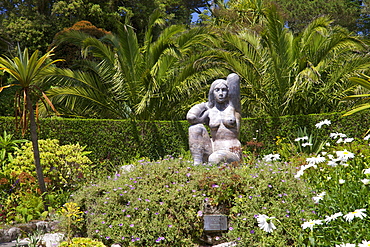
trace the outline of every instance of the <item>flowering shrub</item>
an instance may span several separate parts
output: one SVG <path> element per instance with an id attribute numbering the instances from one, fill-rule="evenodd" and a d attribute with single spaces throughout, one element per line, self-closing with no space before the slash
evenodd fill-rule
<path id="1" fill-rule="evenodd" d="M 304 181 L 294 179 L 296 168 L 285 162 L 277 161 L 278 155 L 269 155 L 264 157 L 264 161 L 258 162 L 252 166 L 244 166 L 240 168 L 247 175 L 244 179 L 247 181 L 241 185 L 240 194 L 235 194 L 229 216 L 233 230 L 229 230 L 226 236 L 229 241 L 236 240 L 244 246 L 298 246 L 301 229 L 300 226 L 304 219 L 315 215 L 314 204 L 309 196 L 311 193 L 308 187 L 306 187 Z"/>
<path id="2" fill-rule="evenodd" d="M 292 175 L 296 170 L 291 168 L 289 164 L 282 162 L 260 162 L 254 165 L 228 166 L 224 165 L 218 166 L 203 165 L 193 166 L 191 162 L 180 159 L 170 159 L 157 162 L 140 162 L 129 172 L 116 174 L 103 181 L 95 183 L 73 195 L 73 201 L 78 204 L 85 213 L 85 222 L 88 236 L 102 241 L 107 245 L 119 243 L 125 246 L 191 246 L 195 244 L 201 244 L 201 240 L 204 233 L 203 228 L 204 203 L 224 206 L 224 212 L 229 218 L 228 233 L 216 235 L 215 240 L 223 241 L 236 240 L 249 246 L 259 246 L 262 240 L 269 243 L 280 243 L 274 246 L 285 246 L 297 243 L 302 219 L 314 215 L 309 205 L 314 206 L 313 200 L 307 196 L 310 192 L 303 186 L 305 182 L 296 180 Z M 267 234 L 257 226 L 256 217 L 259 213 L 280 218 L 271 237 L 265 240 Z M 277 235 L 281 236 L 278 242 L 273 239 Z"/>
<path id="3" fill-rule="evenodd" d="M 165 243 L 172 247 L 174 243 L 183 246 L 187 246 L 199 237 L 202 231 L 201 218 L 197 216 L 197 212 L 201 209 L 205 196 L 203 192 L 197 188 L 197 181 L 201 177 L 197 171 L 200 167 L 194 167 L 186 161 L 179 160 L 175 162 L 168 160 L 164 160 L 159 163 L 143 161 L 135 165 L 131 172 L 123 172 L 96 183 L 73 195 L 73 199 L 85 213 L 85 220 L 88 236 L 102 240 L 108 245 L 114 243 L 121 243 L 125 246 L 148 246 Z"/>
<path id="4" fill-rule="evenodd" d="M 317 214 L 307 219 L 302 225 L 304 232 L 302 238 L 302 242 L 307 245 L 326 246 L 357 246 L 369 246 L 364 244 L 370 240 L 369 232 L 367 226 L 370 222 L 367 213 L 369 202 L 369 188 L 370 163 L 368 136 L 361 140 L 356 140 L 347 136 L 344 133 L 328 133 L 328 141 L 319 154 L 312 157 L 306 158 L 306 163 L 300 167 L 295 177 L 300 180 L 304 180 L 307 184 L 313 188 L 313 193 L 312 200 L 315 204 L 314 210 Z M 324 127 L 320 123 L 315 126 L 318 128 Z M 326 121 L 325 124 L 329 125 L 331 121 Z"/>

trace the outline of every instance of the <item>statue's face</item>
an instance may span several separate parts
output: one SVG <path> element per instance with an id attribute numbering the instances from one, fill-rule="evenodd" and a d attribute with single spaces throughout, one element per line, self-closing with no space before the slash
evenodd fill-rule
<path id="1" fill-rule="evenodd" d="M 215 86 L 214 91 L 213 91 L 216 102 L 220 103 L 224 103 L 228 101 L 228 87 L 223 83 L 219 83 L 219 84 Z"/>

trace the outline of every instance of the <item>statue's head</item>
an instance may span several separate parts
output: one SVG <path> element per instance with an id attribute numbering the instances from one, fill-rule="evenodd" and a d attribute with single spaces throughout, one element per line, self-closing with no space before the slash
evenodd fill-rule
<path id="1" fill-rule="evenodd" d="M 212 108 L 215 104 L 216 102 L 219 103 L 223 104 L 228 103 L 229 99 L 229 89 L 227 83 L 227 81 L 223 79 L 216 79 L 212 84 L 210 88 L 208 100 L 209 107 L 211 107 Z"/>

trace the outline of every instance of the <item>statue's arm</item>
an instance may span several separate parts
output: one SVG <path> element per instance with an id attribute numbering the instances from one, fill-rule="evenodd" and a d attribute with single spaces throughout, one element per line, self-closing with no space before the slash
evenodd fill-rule
<path id="1" fill-rule="evenodd" d="M 228 75 L 227 80 L 228 85 L 229 89 L 229 94 L 230 102 L 237 112 L 241 113 L 240 91 L 240 78 L 237 74 L 233 73 Z"/>
<path id="2" fill-rule="evenodd" d="M 236 124 L 237 132 L 240 133 L 241 118 L 241 115 L 236 111 L 235 110 Z"/>
<path id="3" fill-rule="evenodd" d="M 207 123 L 208 121 L 208 109 L 207 103 L 204 102 L 204 103 L 197 104 L 192 107 L 188 112 L 186 117 L 188 121 L 190 124 Z"/>

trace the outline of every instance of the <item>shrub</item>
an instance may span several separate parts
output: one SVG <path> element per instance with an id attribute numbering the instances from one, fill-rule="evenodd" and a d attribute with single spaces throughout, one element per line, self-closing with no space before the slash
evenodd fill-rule
<path id="1" fill-rule="evenodd" d="M 207 234 L 203 229 L 203 215 L 206 205 L 222 209 L 223 213 L 229 217 L 229 230 L 227 234 L 220 234 L 212 237 L 225 241 L 239 239 L 239 242 L 248 246 L 258 246 L 264 235 L 255 223 L 254 215 L 263 213 L 281 218 L 281 224 L 286 224 L 285 228 L 279 227 L 275 236 L 279 236 L 279 241 L 267 240 L 271 243 L 279 243 L 274 246 L 286 246 L 299 240 L 295 233 L 300 231 L 300 223 L 305 216 L 313 214 L 310 210 L 302 212 L 302 208 L 309 208 L 313 203 L 308 196 L 309 192 L 303 185 L 303 181 L 296 181 L 291 173 L 297 171 L 284 163 L 260 163 L 255 165 L 227 166 L 213 166 L 207 165 L 193 166 L 190 161 L 186 161 L 182 159 L 169 159 L 156 162 L 145 162 L 137 163 L 132 171 L 126 173 L 122 172 L 84 188 L 73 195 L 73 202 L 77 203 L 85 213 L 85 222 L 88 236 L 102 241 L 106 244 L 120 243 L 124 246 L 190 246 L 205 243 L 201 241 L 207 238 Z M 251 231 L 259 232 L 254 235 Z"/>
<path id="2" fill-rule="evenodd" d="M 86 180 L 91 174 L 91 162 L 87 156 L 86 156 L 89 152 L 84 151 L 85 147 L 80 146 L 79 144 L 69 145 L 60 145 L 58 140 L 49 140 L 39 140 L 40 157 L 47 188 L 49 191 L 61 189 L 73 189 Z M 32 185 L 36 185 L 36 169 L 34 163 L 33 151 L 32 144 L 29 142 L 20 147 L 22 148 L 14 153 L 14 159 L 4 168 L 3 173 L 6 177 L 8 177 L 13 181 L 19 181 L 19 186 L 26 185 L 27 188 L 33 188 Z"/>
<path id="3" fill-rule="evenodd" d="M 307 225 L 311 224 L 312 229 L 303 230 L 302 239 L 302 246 L 333 246 L 334 244 L 342 246 L 346 244 L 353 246 L 362 242 L 369 244 L 369 232 L 367 226 L 370 222 L 366 212 L 370 201 L 369 193 L 370 185 L 369 174 L 370 176 L 370 162 L 369 141 L 370 135 L 364 138 L 352 138 L 343 133 L 333 132 L 329 129 L 326 129 L 327 137 L 323 137 L 324 141 L 329 138 L 328 143 L 320 153 L 306 158 L 305 164 L 300 169 L 296 176 L 297 178 L 302 179 L 313 188 L 313 193 L 312 198 L 315 203 L 313 210 L 318 214 L 306 219 Z"/>
<path id="4" fill-rule="evenodd" d="M 178 157 L 188 150 L 188 129 L 189 125 L 187 121 L 160 121 L 152 122 L 146 121 L 124 120 L 82 119 L 60 118 L 45 118 L 40 120 L 40 128 L 39 135 L 40 139 L 58 139 L 61 145 L 77 143 L 87 147 L 90 152 L 89 157 L 97 166 L 104 160 L 109 160 L 116 165 L 121 163 L 135 160 L 139 157 L 147 157 L 153 160 L 157 160 L 170 154 Z M 246 150 L 254 154 L 268 154 L 276 150 L 276 137 L 280 136 L 292 141 L 297 137 L 297 131 L 307 125 L 307 132 L 312 133 L 315 129 L 314 124 L 322 119 L 329 118 L 334 122 L 330 128 L 339 132 L 344 131 L 353 137 L 361 137 L 368 129 L 370 119 L 369 113 L 363 112 L 343 118 L 343 113 L 334 113 L 311 115 L 287 116 L 276 118 L 243 118 L 241 123 L 240 140 Z M 20 133 L 14 132 L 14 118 L 6 117 L 0 117 L 0 132 L 5 130 L 9 133 L 14 133 L 17 138 L 21 138 Z M 322 132 L 317 136 L 322 140 Z"/>
<path id="5" fill-rule="evenodd" d="M 6 218 L 2 217 L 1 219 L 6 222 L 26 222 L 36 219 L 45 218 L 48 212 L 44 212 L 43 202 L 38 187 L 36 172 L 31 142 L 27 142 L 19 149 L 14 152 L 13 157 L 3 168 L 0 172 L 0 188 L 3 196 L 1 197 L 0 202 Z M 78 144 L 72 145 L 59 145 L 58 140 L 39 140 L 40 156 L 48 192 L 45 197 L 50 205 L 49 212 L 53 208 L 58 208 L 65 203 L 71 192 L 75 190 L 89 179 L 91 175 L 91 162 L 87 156 L 88 152 L 84 151 L 85 148 Z"/>
<path id="6" fill-rule="evenodd" d="M 73 238 L 71 242 L 64 242 L 60 243 L 59 247 L 82 247 L 80 246 L 89 247 L 105 247 L 105 246 L 102 242 L 88 238 L 84 238 L 81 237 L 77 238 Z"/>

